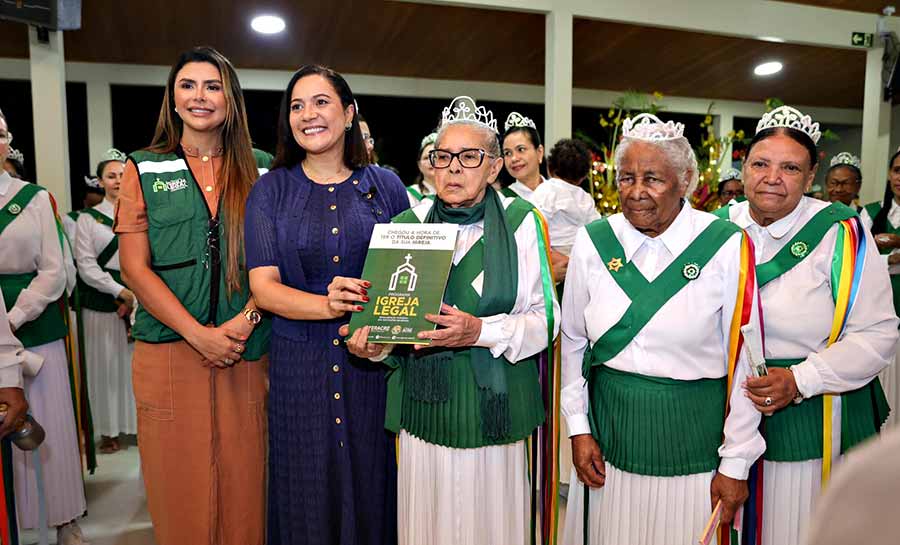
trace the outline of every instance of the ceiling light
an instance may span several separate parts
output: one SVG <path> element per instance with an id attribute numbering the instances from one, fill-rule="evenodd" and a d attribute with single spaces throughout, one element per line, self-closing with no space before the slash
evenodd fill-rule
<path id="1" fill-rule="evenodd" d="M 272 15 L 262 15 L 254 18 L 251 22 L 252 29 L 257 32 L 263 34 L 276 34 L 282 32 L 285 28 L 285 21 L 280 17 Z"/>
<path id="2" fill-rule="evenodd" d="M 775 43 L 784 43 L 787 41 L 779 37 L 769 36 L 761 36 L 757 38 L 763 41 Z"/>
<path id="3" fill-rule="evenodd" d="M 757 65 L 754 69 L 754 74 L 758 76 L 767 76 L 775 74 L 781 71 L 783 67 L 782 63 L 775 61 L 771 61 L 773 62 L 768 62 Z"/>

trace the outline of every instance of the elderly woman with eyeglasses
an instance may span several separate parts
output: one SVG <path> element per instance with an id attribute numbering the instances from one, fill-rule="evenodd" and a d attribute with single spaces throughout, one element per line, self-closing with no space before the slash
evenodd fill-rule
<path id="1" fill-rule="evenodd" d="M 453 223 L 460 227 L 441 315 L 426 315 L 439 329 L 419 333 L 419 339 L 430 339 L 430 346 L 404 350 L 365 343 L 369 328 L 360 328 L 348 341 L 348 349 L 361 356 L 384 360 L 394 370 L 389 380 L 387 427 L 399 433 L 398 523 L 400 544 L 521 545 L 530 542 L 528 463 L 524 441 L 545 420 L 537 356 L 554 336 L 558 305 L 554 297 L 541 220 L 530 204 L 516 197 L 504 197 L 487 186 L 502 166 L 494 116 L 467 97 L 458 97 L 444 112 L 444 119 L 429 159 L 434 167 L 437 198 L 426 200 L 393 220 L 400 223 Z"/>
<path id="2" fill-rule="evenodd" d="M 748 148 L 742 171 L 748 201 L 717 211 L 747 232 L 756 247 L 756 274 L 765 321 L 765 357 L 768 375 L 747 379 L 748 398 L 765 417 L 763 429 L 767 449 L 751 478 L 762 498 L 751 498 L 746 507 L 745 537 L 765 545 L 793 545 L 801 542 L 807 530 L 811 509 L 829 478 L 832 465 L 847 451 L 877 433 L 887 417 L 888 407 L 877 375 L 893 358 L 898 334 L 887 270 L 874 241 L 852 209 L 839 202 L 829 204 L 803 196 L 816 177 L 818 155 L 816 147 L 820 134 L 818 123 L 790 106 L 783 106 L 763 115 Z"/>
<path id="3" fill-rule="evenodd" d="M 645 114 L 625 121 L 623 139 L 616 151 L 616 176 L 623 212 L 579 229 L 572 251 L 563 303 L 562 330 L 562 412 L 566 416 L 572 443 L 574 471 L 584 487 L 572 475 L 564 542 L 568 544 L 617 545 L 694 544 L 718 503 L 722 521 L 728 523 L 748 494 L 746 481 L 750 467 L 765 449 L 758 428 L 760 416 L 744 393 L 742 382 L 752 374 L 749 353 L 761 354 L 760 326 L 752 268 L 752 247 L 740 228 L 693 208 L 684 199 L 697 179 L 697 161 L 680 125 Z"/>

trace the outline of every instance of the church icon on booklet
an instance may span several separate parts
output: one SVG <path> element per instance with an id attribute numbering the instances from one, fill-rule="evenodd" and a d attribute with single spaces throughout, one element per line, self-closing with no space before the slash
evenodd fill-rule
<path id="1" fill-rule="evenodd" d="M 415 291 L 418 277 L 415 266 L 410 263 L 413 255 L 407 254 L 405 257 L 405 263 L 398 266 L 396 270 L 391 276 L 389 286 L 389 291 L 394 291 L 398 289 L 404 289 L 408 292 Z"/>

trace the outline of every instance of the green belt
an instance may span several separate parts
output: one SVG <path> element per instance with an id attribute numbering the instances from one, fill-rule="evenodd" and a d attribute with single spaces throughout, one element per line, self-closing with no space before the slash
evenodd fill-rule
<path id="1" fill-rule="evenodd" d="M 27 349 L 67 337 L 68 330 L 63 312 L 64 308 L 61 298 L 60 301 L 48 304 L 42 314 L 35 319 L 24 324 L 16 330 L 15 335 Z M 0 274 L 0 284 L 7 311 L 12 309 L 20 293 L 29 286 L 33 278 L 37 276 L 36 272 L 16 274 Z"/>
<path id="2" fill-rule="evenodd" d="M 696 474 L 714 470 L 719 464 L 718 448 L 721 443 L 724 423 L 727 382 L 726 378 L 684 381 L 625 372 L 603 365 L 592 367 L 589 378 L 590 404 L 589 416 L 592 432 L 600 444 L 605 459 L 619 469 L 637 474 L 655 476 L 674 476 Z"/>
<path id="3" fill-rule="evenodd" d="M 819 395 L 805 400 L 799 404 L 791 404 L 763 420 L 763 433 L 767 445 L 764 457 L 767 461 L 795 462 L 819 459 L 823 457 L 823 396 Z M 877 376 L 862 388 L 841 394 L 841 454 L 879 432 L 890 410 Z M 770 367 L 786 368 L 801 363 L 804 359 L 767 359 L 766 364 Z"/>
<path id="4" fill-rule="evenodd" d="M 93 310 L 99 312 L 116 312 L 118 308 L 115 297 L 111 295 L 104 293 L 92 287 L 82 280 L 80 275 L 78 279 L 79 300 L 81 307 Z M 117 283 L 123 284 L 120 271 L 104 268 L 102 268 L 103 271 L 109 273 Z"/>

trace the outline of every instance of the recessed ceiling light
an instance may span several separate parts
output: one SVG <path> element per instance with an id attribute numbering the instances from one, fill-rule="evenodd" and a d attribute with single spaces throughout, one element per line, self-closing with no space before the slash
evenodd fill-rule
<path id="1" fill-rule="evenodd" d="M 272 15 L 261 15 L 252 19 L 251 24 L 252 29 L 257 32 L 263 34 L 276 34 L 282 32 L 285 28 L 285 21 L 280 17 Z"/>
<path id="2" fill-rule="evenodd" d="M 757 65 L 754 69 L 754 74 L 758 76 L 767 76 L 775 74 L 781 71 L 783 67 L 782 63 L 775 61 L 771 61 L 773 62 L 768 62 Z"/>
<path id="3" fill-rule="evenodd" d="M 785 43 L 786 40 L 783 39 L 779 37 L 769 36 L 761 36 L 757 39 L 764 41 L 775 43 Z"/>

